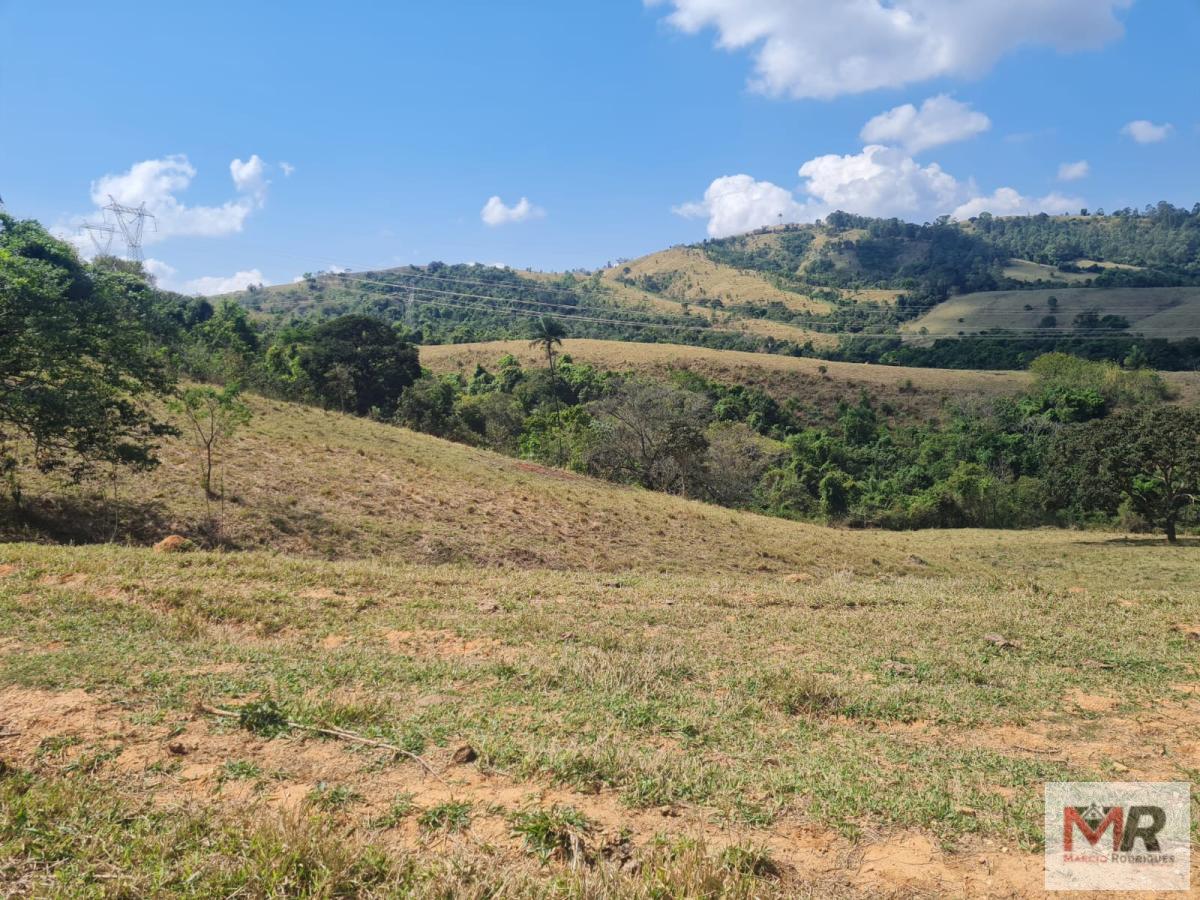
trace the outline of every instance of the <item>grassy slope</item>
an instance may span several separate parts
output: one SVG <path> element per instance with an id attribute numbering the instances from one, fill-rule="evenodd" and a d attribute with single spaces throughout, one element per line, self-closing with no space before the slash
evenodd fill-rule
<path id="1" fill-rule="evenodd" d="M 905 540 L 879 539 L 732 511 L 549 469 L 387 425 L 291 404 L 254 400 L 255 417 L 222 455 L 226 495 L 221 536 L 234 547 L 338 558 L 386 557 L 421 562 L 454 562 L 613 571 L 633 568 L 672 571 L 752 572 L 851 567 L 864 571 L 904 568 Z M 183 437 L 164 446 L 162 468 L 150 474 L 124 478 L 118 489 L 125 507 L 116 532 L 140 543 L 154 542 L 169 532 L 196 535 L 207 511 L 198 485 L 195 451 Z M 112 534 L 111 513 L 83 491 L 59 500 L 52 484 L 33 480 L 26 489 L 46 523 L 42 533 L 83 542 Z M 10 521 L 8 536 L 20 537 Z"/>
<path id="2" fill-rule="evenodd" d="M 259 400 L 256 419 L 229 454 L 225 534 L 239 544 L 281 552 L 163 555 L 137 548 L 6 545 L 0 555 L 0 731 L 7 774 L 0 776 L 0 884 L 48 894 L 52 870 L 62 893 L 212 895 L 331 891 L 463 894 L 503 880 L 517 896 L 593 893 L 633 897 L 721 890 L 740 896 L 866 896 L 1035 890 L 1040 786 L 1048 778 L 1190 778 L 1196 765 L 1195 645 L 1181 628 L 1200 625 L 1195 546 L 1054 531 L 887 534 L 838 531 L 753 516 L 565 475 L 371 422 Z M 296 733 L 266 739 L 196 710 L 198 701 L 229 709 L 268 695 L 295 721 L 351 729 L 419 753 L 440 774 L 433 778 L 411 759 Z M 203 514 L 190 457 L 173 445 L 158 475 L 123 487 L 124 496 L 163 505 L 162 527 L 184 525 Z M 541 867 L 512 828 L 561 818 L 566 805 L 585 816 L 587 867 Z M 469 743 L 480 760 L 455 765 L 451 751 Z M 745 869 L 776 874 L 748 881 Z"/>
<path id="3" fill-rule="evenodd" d="M 936 337 L 951 337 L 993 329 L 1037 329 L 1043 317 L 1053 312 L 1058 322 L 1057 334 L 1070 335 L 1076 315 L 1094 309 L 1101 315 L 1111 314 L 1124 316 L 1130 323 L 1129 333 L 1158 338 L 1174 338 L 1181 334 L 1194 334 L 1200 326 L 1200 287 L 1176 288 L 1087 288 L 986 292 L 952 298 L 919 318 L 905 324 L 901 329 L 915 339 L 920 328 L 928 329 L 928 341 Z M 1057 310 L 1051 310 L 1046 303 L 1051 295 L 1059 300 Z"/>
<path id="4" fill-rule="evenodd" d="M 782 290 L 761 274 L 716 263 L 701 250 L 693 247 L 674 247 L 605 270 L 603 278 L 614 283 L 621 276 L 636 279 L 644 275 L 671 280 L 670 286 L 662 293 L 677 300 L 721 299 L 726 305 L 778 302 L 795 311 L 829 312 L 829 305 L 795 292 Z"/>

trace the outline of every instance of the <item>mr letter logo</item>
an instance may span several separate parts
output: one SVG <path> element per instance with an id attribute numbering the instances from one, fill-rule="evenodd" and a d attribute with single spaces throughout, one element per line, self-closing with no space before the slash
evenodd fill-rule
<path id="1" fill-rule="evenodd" d="M 1190 785 L 1183 783 L 1052 783 L 1046 785 L 1046 890 L 1188 891 L 1190 884 Z"/>

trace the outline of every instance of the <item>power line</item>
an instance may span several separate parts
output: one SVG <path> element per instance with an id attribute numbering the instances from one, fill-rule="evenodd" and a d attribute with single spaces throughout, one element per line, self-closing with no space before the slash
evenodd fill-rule
<path id="1" fill-rule="evenodd" d="M 974 337 L 992 340 L 1046 340 L 1061 341 L 1073 338 L 1118 337 L 1136 338 L 1141 336 L 1115 332 L 1108 329 L 1073 332 L 1069 334 L 1056 333 L 1048 329 L 1007 329 L 1001 334 L 963 334 L 944 332 L 922 334 L 865 328 L 855 331 L 833 323 L 814 323 L 807 325 L 776 323 L 793 327 L 798 330 L 833 336 L 910 339 L 916 341 L 929 339 Z M 564 304 L 551 304 L 519 299 L 439 290 L 418 285 L 405 285 L 341 275 L 343 280 L 380 286 L 394 290 L 406 290 L 409 294 L 406 302 L 470 311 L 485 311 L 504 312 L 536 319 L 546 313 L 509 307 L 503 310 L 473 301 L 478 300 L 509 304 L 520 304 L 560 310 L 574 308 Z M 556 316 L 562 320 L 670 331 L 688 330 L 709 333 L 740 333 L 740 329 L 728 326 L 732 323 L 714 323 L 708 326 L 651 322 L 605 318 L 559 312 Z M 432 299 L 412 296 L 413 291 L 442 295 L 451 299 Z M 756 319 L 752 321 L 776 321 Z"/>

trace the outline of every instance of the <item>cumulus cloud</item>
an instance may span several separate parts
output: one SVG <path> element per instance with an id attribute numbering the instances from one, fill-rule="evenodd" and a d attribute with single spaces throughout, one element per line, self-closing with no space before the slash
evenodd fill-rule
<path id="1" fill-rule="evenodd" d="M 152 258 L 147 258 L 142 262 L 146 272 L 152 276 L 159 287 L 169 290 L 177 270 L 168 264 L 160 260 Z"/>
<path id="2" fill-rule="evenodd" d="M 296 167 L 288 162 L 282 161 L 278 164 L 285 177 L 290 177 L 296 172 Z"/>
<path id="3" fill-rule="evenodd" d="M 802 180 L 797 192 L 744 174 L 719 178 L 711 183 L 702 201 L 680 205 L 673 211 L 686 217 L 707 217 L 708 236 L 716 238 L 747 232 L 767 225 L 814 221 L 838 210 L 874 217 L 893 217 L 911 221 L 930 221 L 947 214 L 963 220 L 987 210 L 998 216 L 1041 212 L 1060 213 L 1086 206 L 1085 200 L 1053 193 L 1039 198 L 1027 197 L 1009 186 L 982 196 L 971 180 L 962 181 L 935 164 L 921 165 L 901 149 L 872 144 L 856 154 L 820 156 L 803 164 L 798 172 Z"/>
<path id="4" fill-rule="evenodd" d="M 730 51 L 750 49 L 754 54 L 756 73 L 750 86 L 766 94 L 799 98 L 829 98 L 948 76 L 979 76 L 1009 52 L 1026 45 L 1047 45 L 1063 52 L 1096 48 L 1120 36 L 1124 30 L 1116 13 L 1131 6 L 1130 0 L 839 0 L 644 0 L 649 5 L 670 5 L 669 22 L 689 35 L 714 28 L 718 46 Z"/>
<path id="5" fill-rule="evenodd" d="M 216 206 L 189 206 L 177 196 L 188 189 L 197 172 L 184 154 L 136 162 L 127 172 L 104 175 L 91 185 L 91 200 L 99 210 L 108 204 L 110 196 L 121 204 L 136 207 L 143 203 L 154 218 L 145 230 L 144 242 L 148 244 L 174 237 L 216 237 L 240 232 L 251 213 L 265 203 L 267 183 L 263 177 L 264 165 L 256 154 L 245 162 L 236 159 L 231 162 L 230 171 L 238 196 Z"/>
<path id="6" fill-rule="evenodd" d="M 1058 171 L 1058 180 L 1066 182 L 1080 180 L 1086 178 L 1090 175 L 1090 163 L 1086 160 L 1081 160 L 1076 162 L 1065 162 L 1060 165 Z"/>
<path id="7" fill-rule="evenodd" d="M 268 183 L 265 178 L 265 165 L 258 155 L 254 154 L 245 162 L 235 158 L 230 164 L 230 172 L 236 189 L 241 193 L 251 196 L 261 205 L 265 203 L 266 191 Z"/>
<path id="8" fill-rule="evenodd" d="M 230 276 L 208 276 L 195 279 L 185 282 L 179 289 L 181 293 L 206 296 L 212 296 L 244 290 L 250 286 L 263 284 L 265 279 L 262 272 L 256 268 L 246 271 L 239 271 Z"/>
<path id="9" fill-rule="evenodd" d="M 524 196 L 513 206 L 506 206 L 499 196 L 491 196 L 481 211 L 481 219 L 487 226 L 494 227 L 523 222 L 529 220 L 544 217 L 545 210 L 533 204 Z"/>
<path id="10" fill-rule="evenodd" d="M 972 218 L 986 211 L 996 216 L 1019 215 L 1029 215 L 1041 213 L 1060 214 L 1077 211 L 1087 204 L 1082 199 L 1054 193 L 1039 198 L 1025 197 L 1013 188 L 1005 187 L 997 190 L 988 196 L 975 197 L 953 210 L 951 214 L 954 218 L 962 220 Z"/>
<path id="11" fill-rule="evenodd" d="M 969 105 L 958 101 L 945 94 L 926 99 L 919 109 L 912 104 L 904 104 L 871 119 L 862 129 L 861 138 L 869 144 L 899 145 L 913 154 L 938 146 L 968 139 L 988 130 L 992 123 L 985 114 L 972 110 Z"/>
<path id="12" fill-rule="evenodd" d="M 1171 123 L 1157 124 L 1147 120 L 1136 120 L 1130 122 L 1123 127 L 1122 134 L 1130 137 L 1139 144 L 1148 144 L 1160 142 L 1166 140 L 1175 129 Z"/>
<path id="13" fill-rule="evenodd" d="M 805 163 L 800 169 L 800 175 L 807 180 L 803 188 L 828 212 L 836 209 L 883 217 L 933 217 L 953 204 L 964 188 L 959 182 L 935 163 L 923 167 L 899 149 L 874 144 L 864 148 L 860 154 L 841 156 L 834 154 L 822 156 Z"/>
<path id="14" fill-rule="evenodd" d="M 674 210 L 677 214 L 690 218 L 708 218 L 708 234 L 712 237 L 721 237 L 751 231 L 762 226 L 812 219 L 803 203 L 797 202 L 791 191 L 766 181 L 758 181 L 747 174 L 716 178 L 707 190 L 703 201 L 683 204 Z"/>

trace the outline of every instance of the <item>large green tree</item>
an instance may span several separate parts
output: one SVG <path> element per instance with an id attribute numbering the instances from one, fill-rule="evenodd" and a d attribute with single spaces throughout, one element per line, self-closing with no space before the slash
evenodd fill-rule
<path id="1" fill-rule="evenodd" d="M 383 416 L 392 416 L 403 392 L 420 377 L 417 349 L 403 339 L 391 325 L 379 319 L 360 315 L 346 315 L 322 323 L 301 341 L 296 358 L 316 394 L 329 405 L 364 415 L 375 409 Z"/>
<path id="2" fill-rule="evenodd" d="M 135 272 L 82 263 L 71 246 L 51 236 L 35 221 L 20 221 L 0 212 L 0 460 L 16 501 L 20 499 L 18 471 L 29 463 L 44 471 L 58 470 L 78 481 L 102 464 L 149 468 L 157 463 L 154 454 L 158 439 L 174 430 L 157 418 L 149 401 L 174 387 L 161 337 L 163 327 L 155 290 Z"/>
<path id="3" fill-rule="evenodd" d="M 1120 499 L 1126 499 L 1134 511 L 1147 522 L 1164 530 L 1169 542 L 1176 543 L 1179 524 L 1200 501 L 1200 409 L 1161 404 L 1124 411 L 1107 418 L 1064 430 L 1056 441 L 1050 467 L 1060 497 L 1073 497 L 1082 509 L 1112 509 Z"/>

